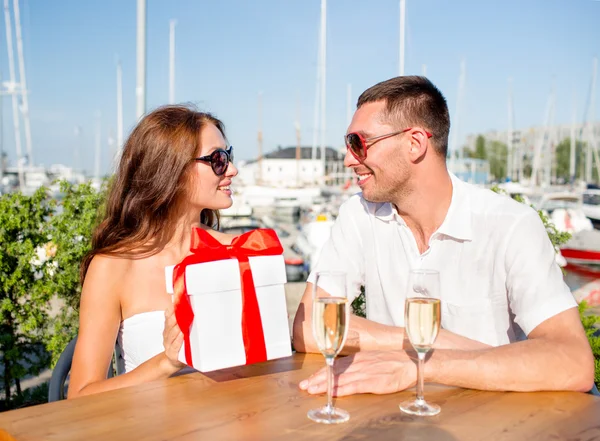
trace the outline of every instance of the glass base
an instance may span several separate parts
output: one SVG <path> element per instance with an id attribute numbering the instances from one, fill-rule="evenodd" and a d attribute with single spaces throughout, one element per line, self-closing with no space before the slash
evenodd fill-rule
<path id="1" fill-rule="evenodd" d="M 319 423 L 330 424 L 336 424 L 346 422 L 349 420 L 350 416 L 348 412 L 342 409 L 331 407 L 325 406 L 320 408 L 310 410 L 307 414 L 308 418 L 314 421 Z"/>
<path id="2" fill-rule="evenodd" d="M 414 399 L 416 400 L 407 401 L 400 404 L 400 410 L 406 413 L 411 415 L 424 416 L 433 416 L 438 414 L 441 410 L 439 406 L 434 404 L 430 404 L 422 400 Z"/>

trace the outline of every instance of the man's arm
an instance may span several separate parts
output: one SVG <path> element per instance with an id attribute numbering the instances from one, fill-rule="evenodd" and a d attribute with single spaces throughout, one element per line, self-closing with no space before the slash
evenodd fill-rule
<path id="1" fill-rule="evenodd" d="M 472 351 L 441 350 L 435 351 L 426 366 L 426 380 L 449 385 L 488 390 L 532 391 L 539 390 L 569 390 L 587 392 L 593 387 L 594 375 L 594 359 L 579 317 L 577 308 L 572 308 L 546 320 L 536 327 L 529 335 L 527 340 L 494 348 Z"/>
<path id="2" fill-rule="evenodd" d="M 397 350 L 410 347 L 410 343 L 405 339 L 404 328 L 380 324 L 351 314 L 347 338 L 341 354 L 348 354 L 368 350 Z M 299 352 L 319 353 L 312 334 L 312 283 L 308 282 L 295 317 L 293 327 L 293 342 L 295 350 Z M 441 330 L 434 347 L 437 348 L 466 350 L 467 349 L 480 349 L 490 347 L 485 344 L 453 333 L 445 330 Z"/>
<path id="3" fill-rule="evenodd" d="M 435 349 L 425 364 L 425 381 L 474 389 L 514 391 L 563 390 L 586 392 L 593 388 L 594 374 L 594 359 L 576 309 L 569 309 L 543 322 L 530 333 L 529 340 L 497 347 L 474 350 Z M 335 366 L 336 380 L 335 395 L 341 396 L 359 393 L 391 393 L 403 390 L 414 385 L 416 381 L 416 361 L 403 350 L 393 351 L 373 351 L 361 352 L 338 360 Z M 326 370 L 322 369 L 309 378 L 300 383 L 300 387 L 312 394 L 323 393 L 326 389 Z"/>

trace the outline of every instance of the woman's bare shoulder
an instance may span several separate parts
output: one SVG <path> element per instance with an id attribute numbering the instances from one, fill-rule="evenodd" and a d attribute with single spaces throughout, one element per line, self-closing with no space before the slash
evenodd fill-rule
<path id="1" fill-rule="evenodd" d="M 113 277 L 126 273 L 131 269 L 135 262 L 133 259 L 121 256 L 117 256 L 100 254 L 94 256 L 90 264 L 87 275 L 97 274 L 102 275 L 110 274 Z"/>

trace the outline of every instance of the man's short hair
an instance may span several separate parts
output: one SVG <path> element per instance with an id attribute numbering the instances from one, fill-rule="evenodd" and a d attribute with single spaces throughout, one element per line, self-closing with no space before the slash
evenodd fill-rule
<path id="1" fill-rule="evenodd" d="M 358 99 L 357 108 L 360 108 L 363 104 L 380 101 L 385 101 L 386 109 L 383 116 L 387 123 L 391 123 L 399 129 L 416 126 L 422 127 L 427 130 L 433 135 L 431 139 L 436 151 L 445 158 L 448 151 L 448 138 L 450 126 L 450 119 L 446 99 L 436 86 L 426 78 L 421 76 L 399 76 L 379 83 L 371 87 L 362 93 Z"/>

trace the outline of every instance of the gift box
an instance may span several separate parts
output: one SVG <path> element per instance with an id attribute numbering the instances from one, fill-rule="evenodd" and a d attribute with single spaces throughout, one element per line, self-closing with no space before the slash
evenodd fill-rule
<path id="1" fill-rule="evenodd" d="M 174 294 L 175 312 L 178 324 L 184 335 L 184 342 L 178 359 L 202 372 L 265 361 L 292 355 L 284 286 L 286 278 L 283 250 L 275 232 L 268 229 L 256 229 L 235 238 L 230 246 L 222 245 L 205 230 L 195 228 L 192 235 L 191 254 L 177 265 L 165 268 L 167 292 Z"/>

